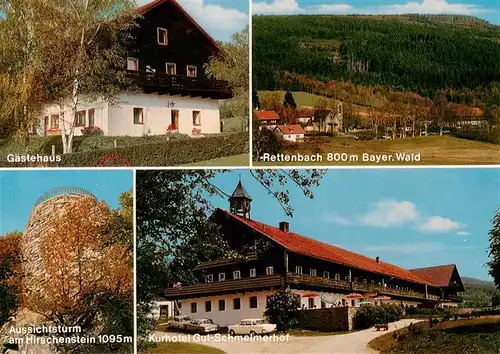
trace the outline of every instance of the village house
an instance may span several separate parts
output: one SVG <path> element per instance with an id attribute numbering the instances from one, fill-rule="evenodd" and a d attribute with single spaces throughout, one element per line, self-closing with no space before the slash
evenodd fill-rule
<path id="1" fill-rule="evenodd" d="M 338 133 L 343 131 L 343 108 L 342 103 L 339 103 L 336 109 L 318 108 L 314 111 L 313 115 L 307 121 L 304 126 L 305 132 L 315 132 L 334 133 Z"/>
<path id="2" fill-rule="evenodd" d="M 315 109 L 313 108 L 301 108 L 297 110 L 297 122 L 303 126 L 304 126 L 310 121 L 314 119 Z"/>
<path id="3" fill-rule="evenodd" d="M 194 270 L 198 279 L 198 284 L 168 287 L 165 293 L 166 299 L 180 303 L 181 313 L 194 318 L 209 318 L 221 326 L 231 325 L 245 318 L 263 318 L 269 295 L 279 290 L 289 288 L 301 297 L 301 308 L 308 309 L 339 307 L 358 307 L 367 302 L 376 305 L 383 303 L 423 307 L 455 307 L 462 301 L 457 293 L 465 291 L 456 266 L 450 265 L 408 270 L 383 261 L 380 257 L 372 258 L 294 233 L 287 222 L 280 222 L 278 227 L 261 223 L 251 218 L 251 199 L 240 181 L 229 200 L 230 211 L 217 209 L 212 218 L 220 226 L 231 249 L 243 255 L 244 259 L 226 258 L 200 263 Z"/>
<path id="4" fill-rule="evenodd" d="M 221 50 L 215 40 L 174 0 L 156 0 L 137 9 L 141 17 L 137 19 L 138 27 L 132 30 L 132 36 L 136 39 L 134 48 L 124 65 L 128 74 L 140 88 L 140 92 L 128 93 L 123 92 L 119 96 L 115 106 L 101 100 L 80 103 L 74 131 L 75 136 L 82 135 L 84 130 L 95 127 L 100 128 L 105 136 L 131 136 L 160 135 L 172 131 L 191 135 L 220 133 L 219 101 L 233 97 L 232 91 L 227 82 L 206 77 L 204 66 L 210 57 L 221 54 Z M 62 121 L 61 110 L 58 104 L 46 104 L 37 131 L 39 135 L 59 135 L 63 126 Z M 72 127 L 67 119 L 65 126 L 68 132 Z M 65 111 L 70 114 L 69 106 Z"/>
<path id="5" fill-rule="evenodd" d="M 259 128 L 266 128 L 272 130 L 274 130 L 281 120 L 279 114 L 274 111 L 272 111 L 261 110 L 255 112 L 259 126 Z"/>
<path id="6" fill-rule="evenodd" d="M 293 124 L 295 125 L 278 125 L 275 129 L 276 134 L 286 141 L 293 142 L 301 142 L 304 140 L 305 132 L 301 125 L 297 124 Z"/>

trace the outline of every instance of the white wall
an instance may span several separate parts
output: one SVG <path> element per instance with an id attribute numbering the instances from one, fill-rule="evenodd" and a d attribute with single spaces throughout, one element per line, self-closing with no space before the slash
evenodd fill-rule
<path id="1" fill-rule="evenodd" d="M 172 301 L 154 301 L 152 305 L 151 312 L 151 313 L 147 316 L 156 320 L 160 317 L 160 307 L 166 305 L 168 308 L 167 318 L 175 316 L 174 315 L 174 302 Z"/>
<path id="2" fill-rule="evenodd" d="M 302 141 L 304 138 L 304 134 L 284 134 L 279 130 L 278 129 L 278 133 L 284 140 L 293 142 Z"/>
<path id="3" fill-rule="evenodd" d="M 128 135 L 132 136 L 155 135 L 165 134 L 169 125 L 171 124 L 171 110 L 179 110 L 179 132 L 191 135 L 193 128 L 193 111 L 201 111 L 201 126 L 195 127 L 201 130 L 201 134 L 211 134 L 220 133 L 220 118 L 218 101 L 207 98 L 194 97 L 187 97 L 153 94 L 121 94 L 118 105 L 109 108 L 109 135 L 118 136 Z M 134 124 L 134 119 L 133 114 L 134 108 L 144 108 L 144 124 Z M 168 106 L 169 102 L 174 102 L 174 106 L 169 108 Z"/>

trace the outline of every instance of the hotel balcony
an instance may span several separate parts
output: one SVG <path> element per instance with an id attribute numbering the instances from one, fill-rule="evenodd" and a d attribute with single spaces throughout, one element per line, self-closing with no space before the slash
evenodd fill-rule
<path id="1" fill-rule="evenodd" d="M 445 299 L 448 300 L 450 300 L 454 302 L 463 302 L 463 298 L 457 295 L 447 294 L 446 296 L 445 294 Z"/>
<path id="2" fill-rule="evenodd" d="M 219 99 L 229 99 L 233 97 L 232 91 L 227 81 L 195 77 L 190 77 L 183 75 L 170 75 L 159 73 L 154 73 L 143 71 L 132 71 L 128 70 L 127 76 L 132 79 L 134 83 L 147 93 L 151 93 L 168 94 L 186 96 Z"/>

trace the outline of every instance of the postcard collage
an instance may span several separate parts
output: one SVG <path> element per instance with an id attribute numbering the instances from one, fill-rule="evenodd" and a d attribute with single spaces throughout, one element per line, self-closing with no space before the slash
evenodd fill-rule
<path id="1" fill-rule="evenodd" d="M 494 0 L 135 0 L 0 0 L 0 354 L 97 354 L 101 353 L 354 354 L 500 354 L 500 2 Z"/>

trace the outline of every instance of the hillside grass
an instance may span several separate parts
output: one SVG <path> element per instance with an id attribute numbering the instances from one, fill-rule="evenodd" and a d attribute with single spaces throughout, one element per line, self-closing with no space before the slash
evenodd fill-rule
<path id="1" fill-rule="evenodd" d="M 319 99 L 324 100 L 333 107 L 339 102 L 336 100 L 322 96 L 309 93 L 301 91 L 291 91 L 298 108 L 306 106 L 315 106 Z M 279 92 L 281 96 L 281 99 L 283 102 L 286 91 L 280 90 L 275 91 L 258 91 L 259 99 L 264 95 L 275 92 Z"/>
<path id="2" fill-rule="evenodd" d="M 316 166 L 323 165 L 327 166 L 350 165 L 464 165 L 487 165 L 500 163 L 500 145 L 461 139 L 449 136 L 430 136 L 401 139 L 387 140 L 356 141 L 352 138 L 345 138 L 317 137 L 309 139 L 302 143 L 289 144 L 282 154 L 295 155 L 312 155 L 319 154 L 323 157 L 321 162 L 265 162 L 261 160 L 253 162 L 257 166 L 268 166 L 272 165 L 285 166 Z M 420 154 L 421 162 L 394 161 L 390 162 L 362 162 L 363 153 L 374 155 L 391 155 L 395 159 L 395 153 Z M 348 161 L 326 161 L 329 153 L 345 154 L 341 158 L 347 158 Z"/>
<path id="3" fill-rule="evenodd" d="M 212 347 L 196 343 L 174 342 L 166 342 L 164 343 L 160 343 L 156 345 L 152 348 L 139 352 L 142 354 L 148 353 L 167 354 L 183 354 L 188 353 L 211 354 L 224 354 L 225 352 L 219 349 Z"/>
<path id="4" fill-rule="evenodd" d="M 369 346 L 383 354 L 491 354 L 500 352 L 500 317 L 490 317 L 470 320 L 447 321 L 439 323 L 431 328 L 428 321 L 421 322 L 411 327 L 414 329 L 405 328 L 381 336 L 376 338 L 369 343 Z"/>

